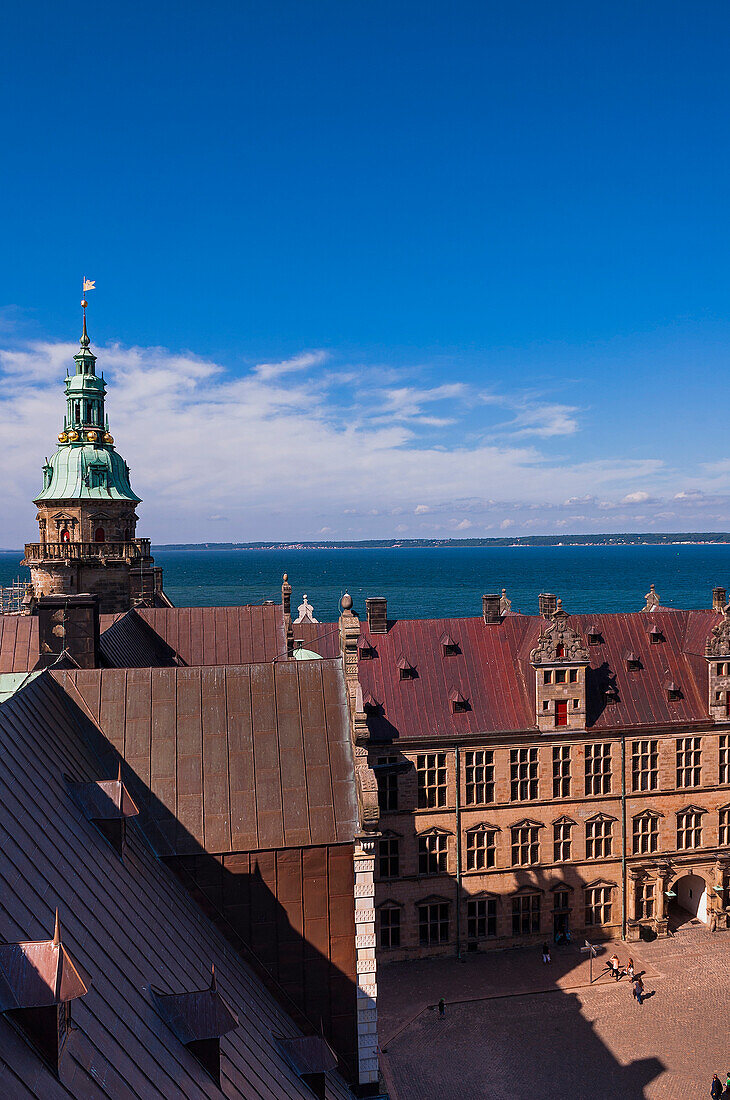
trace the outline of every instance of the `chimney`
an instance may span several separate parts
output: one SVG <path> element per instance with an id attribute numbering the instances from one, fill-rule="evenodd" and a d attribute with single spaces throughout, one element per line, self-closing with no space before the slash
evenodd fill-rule
<path id="1" fill-rule="evenodd" d="M 497 624 L 501 623 L 501 612 L 500 610 L 501 598 L 499 594 L 485 594 L 482 596 L 483 616 L 485 624 Z"/>
<path id="2" fill-rule="evenodd" d="M 387 616 L 387 599 L 383 597 L 371 597 L 366 599 L 366 605 L 367 623 L 369 632 L 373 634 L 380 634 L 387 633 L 388 629 Z"/>
<path id="3" fill-rule="evenodd" d="M 283 581 L 281 589 L 283 610 L 284 616 L 291 615 L 291 601 L 292 587 L 288 581 L 288 574 L 283 574 Z"/>
<path id="4" fill-rule="evenodd" d="M 37 608 L 39 623 L 39 667 L 48 667 L 54 664 L 64 651 L 81 668 L 99 668 L 99 597 L 95 594 L 77 594 L 73 595 L 53 595 L 43 596 L 38 599 Z"/>
<path id="5" fill-rule="evenodd" d="M 713 590 L 713 597 L 712 610 L 719 612 L 723 612 L 727 602 L 726 595 L 726 589 L 723 587 L 715 587 Z"/>
<path id="6" fill-rule="evenodd" d="M 541 593 L 539 596 L 539 613 L 543 618 L 548 619 L 553 616 L 557 609 L 557 599 L 555 594 L 549 593 Z"/>

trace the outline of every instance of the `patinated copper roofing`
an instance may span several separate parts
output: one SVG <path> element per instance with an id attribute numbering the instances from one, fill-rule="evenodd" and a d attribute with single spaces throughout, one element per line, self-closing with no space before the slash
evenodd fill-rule
<path id="1" fill-rule="evenodd" d="M 341 661 L 319 661 L 207 668 L 70 670 L 53 674 L 71 691 L 77 690 L 81 703 L 131 768 L 124 778 L 143 816 L 156 824 L 156 844 L 164 854 L 190 852 L 198 845 L 213 853 L 352 841 L 357 828 L 357 805 L 353 762 Z"/>
<path id="2" fill-rule="evenodd" d="M 281 604 L 264 604 L 229 607 L 208 607 L 139 609 L 138 613 L 161 639 L 171 647 L 185 665 L 232 665 L 271 661 L 286 655 L 286 642 Z"/>
<path id="3" fill-rule="evenodd" d="M 292 1039 L 302 1035 L 247 964 L 217 930 L 164 863 L 155 856 L 136 822 L 129 824 L 124 862 L 75 805 L 64 779 L 64 772 L 80 783 L 91 783 L 109 774 L 108 762 L 97 757 L 92 723 L 52 675 L 46 671 L 0 706 L 0 887 L 0 941 L 47 941 L 56 906 L 62 913 L 62 944 L 89 991 L 72 1002 L 73 1024 L 59 1058 L 58 1079 L 23 1038 L 0 1014 L 0 1096 L 19 1100 L 129 1100 L 209 1100 L 221 1094 L 233 1100 L 311 1100 L 311 1093 L 277 1043 L 279 1038 Z M 221 1038 L 221 1090 L 217 1089 L 201 1065 L 153 1009 L 151 986 L 167 995 L 206 987 L 213 962 L 221 997 L 245 1023 Z M 327 1100 L 344 1100 L 351 1094 L 334 1070 L 327 1077 Z"/>

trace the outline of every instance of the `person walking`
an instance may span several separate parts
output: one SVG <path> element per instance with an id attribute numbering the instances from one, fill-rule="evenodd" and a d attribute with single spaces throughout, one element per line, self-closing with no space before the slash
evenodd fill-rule
<path id="1" fill-rule="evenodd" d="M 633 981 L 635 972 L 635 970 L 633 958 L 630 957 L 628 961 L 626 969 L 626 973 L 630 980 Z"/>
<path id="2" fill-rule="evenodd" d="M 644 997 L 644 986 L 641 977 L 636 977 L 634 984 L 634 995 L 640 1007 L 643 1003 Z"/>
<path id="3" fill-rule="evenodd" d="M 713 1074 L 710 1096 L 715 1100 L 722 1100 L 723 1086 L 717 1074 Z"/>
<path id="4" fill-rule="evenodd" d="M 609 960 L 609 964 L 613 977 L 617 982 L 620 978 L 621 974 L 620 969 L 620 961 L 617 955 L 614 953 Z"/>
<path id="5" fill-rule="evenodd" d="M 438 1003 L 438 1007 L 439 1017 L 441 1018 L 445 1017 L 445 998 L 441 997 Z"/>
<path id="6" fill-rule="evenodd" d="M 548 943 L 544 942 L 542 946 L 542 960 L 543 964 L 549 964 L 551 960 L 550 953 L 550 949 Z"/>

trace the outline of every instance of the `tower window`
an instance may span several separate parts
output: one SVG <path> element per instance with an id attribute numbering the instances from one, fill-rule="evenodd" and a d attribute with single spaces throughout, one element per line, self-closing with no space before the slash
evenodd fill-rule
<path id="1" fill-rule="evenodd" d="M 94 541 L 97 543 L 105 543 L 105 533 L 104 528 L 100 526 L 96 530 L 94 536 Z"/>

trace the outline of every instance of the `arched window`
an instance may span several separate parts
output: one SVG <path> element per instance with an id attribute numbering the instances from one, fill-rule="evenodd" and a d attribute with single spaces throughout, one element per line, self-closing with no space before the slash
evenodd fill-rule
<path id="1" fill-rule="evenodd" d="M 65 543 L 70 542 L 70 533 L 68 528 L 64 528 L 61 533 L 61 541 Z"/>
<path id="2" fill-rule="evenodd" d="M 96 529 L 94 537 L 94 541 L 97 543 L 101 543 L 105 542 L 105 533 L 104 528 L 100 526 Z"/>

